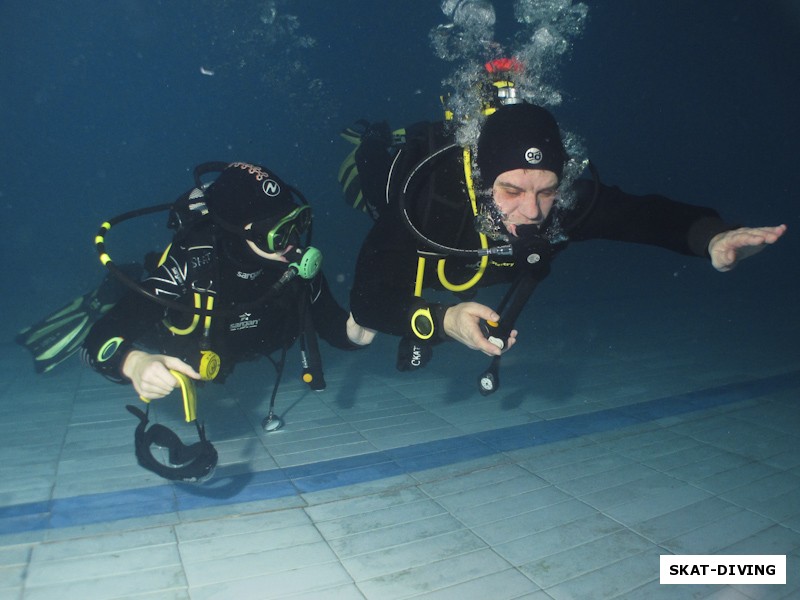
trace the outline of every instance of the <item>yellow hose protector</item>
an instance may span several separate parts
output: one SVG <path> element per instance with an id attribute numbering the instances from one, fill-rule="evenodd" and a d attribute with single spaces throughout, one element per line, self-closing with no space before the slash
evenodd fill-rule
<path id="1" fill-rule="evenodd" d="M 180 329 L 164 320 L 163 322 L 165 326 L 167 326 L 170 331 L 176 335 L 187 335 L 193 332 L 196 328 L 200 320 L 199 309 L 201 308 L 201 297 L 199 293 L 195 292 L 194 295 L 194 307 L 199 311 L 193 314 L 192 322 L 185 329 Z"/>
<path id="2" fill-rule="evenodd" d="M 417 297 L 421 297 L 422 295 L 423 283 L 426 260 L 424 256 L 418 256 L 417 274 L 416 275 L 414 295 Z"/>
<path id="3" fill-rule="evenodd" d="M 440 282 L 445 289 L 455 292 L 459 292 L 464 291 L 474 286 L 482 277 L 485 272 L 489 260 L 488 255 L 482 255 L 478 270 L 471 279 L 461 284 L 453 284 L 446 278 L 445 267 L 446 259 L 439 259 L 437 266 L 437 272 Z M 463 161 L 466 184 L 474 217 L 478 215 L 477 201 L 471 169 L 471 153 L 468 146 L 463 149 Z M 481 248 L 488 249 L 488 242 L 486 237 L 483 233 L 479 233 Z"/>

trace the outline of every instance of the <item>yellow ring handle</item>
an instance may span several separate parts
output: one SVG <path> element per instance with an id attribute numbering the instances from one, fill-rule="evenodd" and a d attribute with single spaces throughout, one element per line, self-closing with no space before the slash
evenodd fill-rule
<path id="1" fill-rule="evenodd" d="M 413 332 L 416 337 L 422 340 L 427 340 L 433 337 L 435 330 L 434 320 L 430 308 L 426 306 L 418 309 L 414 312 L 411 318 L 411 327 Z M 427 326 L 427 331 L 420 329 L 417 324 L 417 319 L 422 319 Z"/>

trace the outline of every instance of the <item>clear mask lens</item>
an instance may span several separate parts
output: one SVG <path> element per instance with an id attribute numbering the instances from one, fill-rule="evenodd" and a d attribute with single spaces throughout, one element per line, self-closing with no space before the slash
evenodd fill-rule
<path id="1" fill-rule="evenodd" d="M 300 242 L 300 235 L 309 229 L 311 222 L 311 211 L 310 207 L 303 205 L 292 211 L 277 222 L 267 222 L 253 225 L 254 241 L 262 250 L 269 252 L 281 252 L 291 245 L 297 246 Z"/>

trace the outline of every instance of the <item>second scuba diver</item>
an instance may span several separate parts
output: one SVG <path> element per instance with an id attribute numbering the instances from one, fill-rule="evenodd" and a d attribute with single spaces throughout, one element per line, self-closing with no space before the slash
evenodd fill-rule
<path id="1" fill-rule="evenodd" d="M 348 203 L 369 213 L 376 221 L 360 249 L 351 296 L 351 325 L 360 327 L 363 341 L 380 332 L 401 337 L 396 368 L 409 371 L 427 364 L 434 344 L 453 339 L 496 358 L 516 342 L 514 323 L 537 283 L 549 274 L 551 262 L 570 242 L 601 239 L 648 244 L 689 256 L 705 258 L 719 271 L 731 270 L 738 262 L 780 239 L 787 226 L 738 228 L 725 222 L 715 210 L 674 201 L 659 195 L 635 196 L 601 183 L 591 164 L 574 161 L 576 175 L 565 177 L 570 161 L 557 123 L 550 111 L 515 97 L 512 81 L 495 81 L 499 97 L 485 109 L 477 144 L 464 147 L 455 142 L 454 122 L 421 123 L 392 132 L 386 123 L 362 123 L 342 134 L 357 145 L 338 174 Z M 497 309 L 469 300 L 476 288 L 507 282 L 511 287 Z M 429 288 L 454 292 L 458 298 L 454 303 L 427 302 L 421 293 Z M 491 378 L 479 380 L 482 392 L 490 393 L 496 387 Z M 593 178 L 576 178 L 587 165 Z"/>
<path id="2" fill-rule="evenodd" d="M 270 170 L 261 166 L 238 162 L 201 165 L 195 173 L 196 186 L 172 207 L 169 223 L 177 232 L 155 268 L 92 327 L 82 349 L 83 360 L 113 382 L 130 383 L 145 402 L 165 396 L 188 379 L 223 381 L 237 363 L 283 351 L 278 368 L 278 381 L 287 350 L 299 337 L 303 344 L 305 379 L 312 389 L 323 389 L 325 384 L 318 359 L 315 332 L 334 347 L 347 350 L 360 347 L 348 338 L 347 313 L 334 299 L 320 267 L 321 255 L 316 248 L 304 246 L 303 235 L 310 233 L 311 207 L 295 201 L 294 196 L 303 197 Z M 214 465 L 191 466 L 190 458 L 181 459 L 183 471 L 172 472 L 171 468 L 151 462 L 149 443 L 173 448 L 156 440 L 142 439 L 147 421 L 143 411 L 130 407 L 144 423 L 137 432 L 137 455 L 142 465 L 170 479 L 195 480 L 208 476 Z M 221 172 L 210 185 L 201 184 L 203 170 Z M 263 428 L 270 430 L 272 406 Z M 216 453 L 205 461 L 216 463 Z M 207 443 L 199 426 L 201 443 Z M 101 252 L 104 263 L 111 259 Z M 176 439 L 171 446 L 183 447 Z"/>

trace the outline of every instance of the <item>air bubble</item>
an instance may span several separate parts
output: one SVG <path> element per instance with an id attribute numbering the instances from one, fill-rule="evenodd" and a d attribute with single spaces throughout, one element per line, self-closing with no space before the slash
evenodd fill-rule
<path id="1" fill-rule="evenodd" d="M 439 58 L 459 64 L 442 83 L 450 91 L 446 107 L 454 114 L 455 142 L 465 146 L 475 147 L 484 117 L 483 110 L 486 100 L 486 85 L 488 81 L 484 63 L 500 57 L 513 57 L 524 65 L 524 69 L 511 75 L 519 97 L 528 102 L 547 107 L 558 106 L 562 101 L 563 93 L 558 86 L 558 66 L 571 49 L 572 41 L 583 32 L 589 8 L 583 3 L 570 0 L 516 0 L 513 14 L 522 27 L 509 43 L 510 48 L 506 48 L 494 39 L 495 13 L 493 5 L 488 0 L 443 0 L 441 7 L 449 22 L 433 29 L 429 35 L 433 49 Z M 572 156 L 573 151 L 581 150 L 582 144 L 572 136 L 565 135 L 565 145 Z"/>

